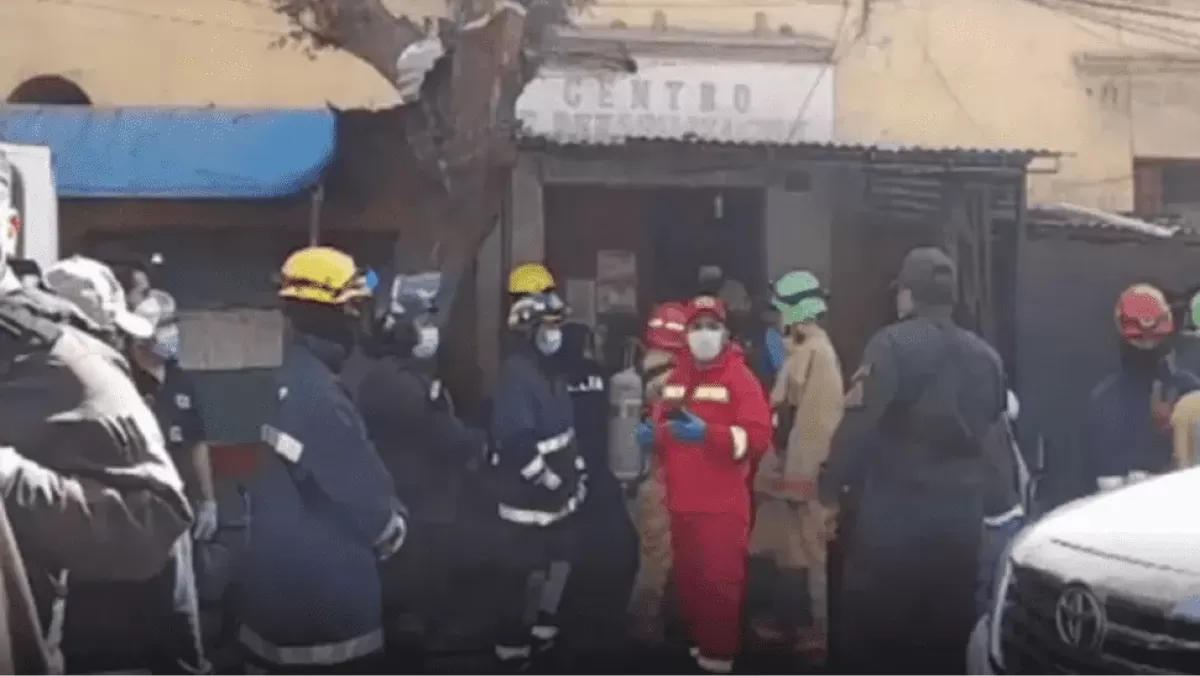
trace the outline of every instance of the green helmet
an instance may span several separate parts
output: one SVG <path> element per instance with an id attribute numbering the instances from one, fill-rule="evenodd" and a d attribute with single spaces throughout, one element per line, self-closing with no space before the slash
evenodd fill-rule
<path id="1" fill-rule="evenodd" d="M 792 271 L 776 281 L 772 289 L 772 305 L 781 313 L 784 325 L 810 322 L 818 318 L 828 310 L 826 295 L 815 275 L 807 271 Z"/>

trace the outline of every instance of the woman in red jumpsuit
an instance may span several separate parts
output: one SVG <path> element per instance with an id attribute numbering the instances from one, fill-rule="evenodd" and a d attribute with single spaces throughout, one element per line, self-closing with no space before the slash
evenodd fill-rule
<path id="1" fill-rule="evenodd" d="M 654 443 L 663 465 L 676 579 L 682 612 L 695 645 L 693 655 L 704 672 L 728 673 L 739 650 L 751 516 L 749 472 L 769 449 L 772 434 L 769 404 L 760 383 L 745 362 L 740 346 L 730 341 L 724 308 L 717 299 L 702 296 L 692 301 L 687 308 L 687 352 L 683 352 L 663 388 L 660 401 L 655 404 L 651 422 L 643 423 L 638 436 L 644 444 Z"/>

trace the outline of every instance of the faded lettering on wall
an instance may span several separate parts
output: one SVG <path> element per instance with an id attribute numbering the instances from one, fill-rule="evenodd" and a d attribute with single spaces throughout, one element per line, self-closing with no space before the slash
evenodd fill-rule
<path id="1" fill-rule="evenodd" d="M 677 62 L 639 62 L 638 74 L 627 75 L 550 72 L 531 82 L 518 102 L 518 113 L 528 132 L 558 138 L 599 141 L 633 137 L 654 138 L 676 138 L 692 136 L 708 140 L 778 142 L 793 140 L 830 140 L 832 132 L 832 75 L 821 77 L 822 66 L 787 64 L 693 64 Z"/>

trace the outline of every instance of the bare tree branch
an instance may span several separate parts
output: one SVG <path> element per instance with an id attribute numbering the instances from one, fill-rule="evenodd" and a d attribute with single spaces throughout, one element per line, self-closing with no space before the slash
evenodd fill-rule
<path id="1" fill-rule="evenodd" d="M 344 50 L 368 64 L 393 84 L 398 80 L 397 61 L 405 48 L 424 37 L 422 30 L 409 18 L 392 14 L 380 0 L 271 0 L 273 9 L 288 18 L 295 29 L 290 37 L 318 49 L 333 48 Z"/>

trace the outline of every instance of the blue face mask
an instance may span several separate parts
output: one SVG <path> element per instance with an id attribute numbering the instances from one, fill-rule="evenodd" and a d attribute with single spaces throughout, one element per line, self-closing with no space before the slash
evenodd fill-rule
<path id="1" fill-rule="evenodd" d="M 164 361 L 173 361 L 177 359 L 180 351 L 180 335 L 177 327 L 170 327 L 158 330 L 153 338 L 152 351 L 155 355 Z"/>
<path id="2" fill-rule="evenodd" d="M 538 350 L 544 355 L 549 356 L 554 354 L 562 348 L 563 336 L 561 328 L 557 327 L 544 326 L 538 328 L 535 337 L 535 344 Z"/>

